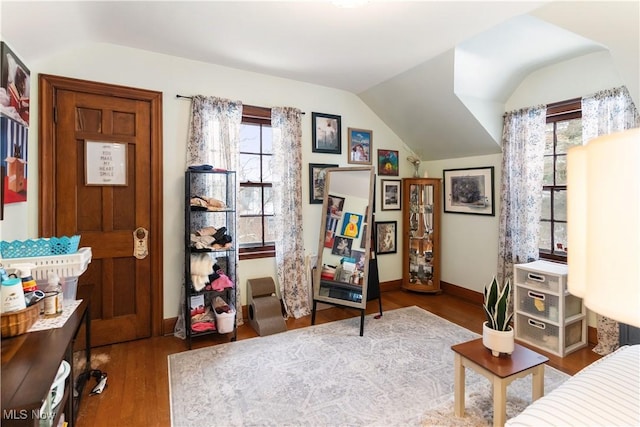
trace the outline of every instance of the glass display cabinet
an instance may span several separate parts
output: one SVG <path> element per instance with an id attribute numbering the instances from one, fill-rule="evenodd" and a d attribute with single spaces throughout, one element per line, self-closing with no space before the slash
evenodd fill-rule
<path id="1" fill-rule="evenodd" d="M 440 226 L 441 204 L 441 180 L 436 178 L 403 178 L 402 208 L 403 214 L 403 288 L 412 291 L 428 293 L 440 293 Z"/>

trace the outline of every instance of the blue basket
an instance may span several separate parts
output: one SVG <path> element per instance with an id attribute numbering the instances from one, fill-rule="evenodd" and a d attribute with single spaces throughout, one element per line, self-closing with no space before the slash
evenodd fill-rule
<path id="1" fill-rule="evenodd" d="M 78 251 L 80 239 L 79 235 L 68 237 L 67 236 L 35 239 L 20 241 L 16 240 L 11 242 L 5 241 L 0 241 L 0 256 L 7 259 L 12 258 L 43 257 L 41 256 L 62 255 L 71 254 Z"/>

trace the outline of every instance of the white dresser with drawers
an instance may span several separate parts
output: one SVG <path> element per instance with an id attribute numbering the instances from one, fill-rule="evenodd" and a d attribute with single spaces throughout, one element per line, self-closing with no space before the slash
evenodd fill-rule
<path id="1" fill-rule="evenodd" d="M 587 345 L 587 324 L 586 309 L 581 299 L 570 294 L 567 289 L 568 269 L 565 264 L 539 260 L 534 262 L 523 264 L 515 264 L 514 269 L 514 323 L 516 339 L 558 356 L 563 357 L 568 354 Z"/>

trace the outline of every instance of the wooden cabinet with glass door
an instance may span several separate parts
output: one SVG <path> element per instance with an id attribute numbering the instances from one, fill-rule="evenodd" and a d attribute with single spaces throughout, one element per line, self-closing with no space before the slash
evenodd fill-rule
<path id="1" fill-rule="evenodd" d="M 441 183 L 441 179 L 431 178 L 404 178 L 403 183 L 402 207 L 403 211 L 403 280 L 402 287 L 407 290 L 426 293 L 440 293 L 440 261 L 441 256 L 440 247 Z"/>

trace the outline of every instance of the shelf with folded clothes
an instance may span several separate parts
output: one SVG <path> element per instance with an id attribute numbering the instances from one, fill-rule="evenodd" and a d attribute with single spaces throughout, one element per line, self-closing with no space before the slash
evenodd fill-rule
<path id="1" fill-rule="evenodd" d="M 232 333 L 231 340 L 236 338 L 236 321 L 227 313 L 223 332 L 218 330 L 215 318 L 217 317 L 213 304 L 216 299 L 220 299 L 231 307 L 235 307 L 237 273 L 236 210 L 236 174 L 232 171 L 222 171 L 194 170 L 185 171 L 185 291 L 184 310 L 186 337 L 191 348 L 191 337 L 219 333 Z"/>

